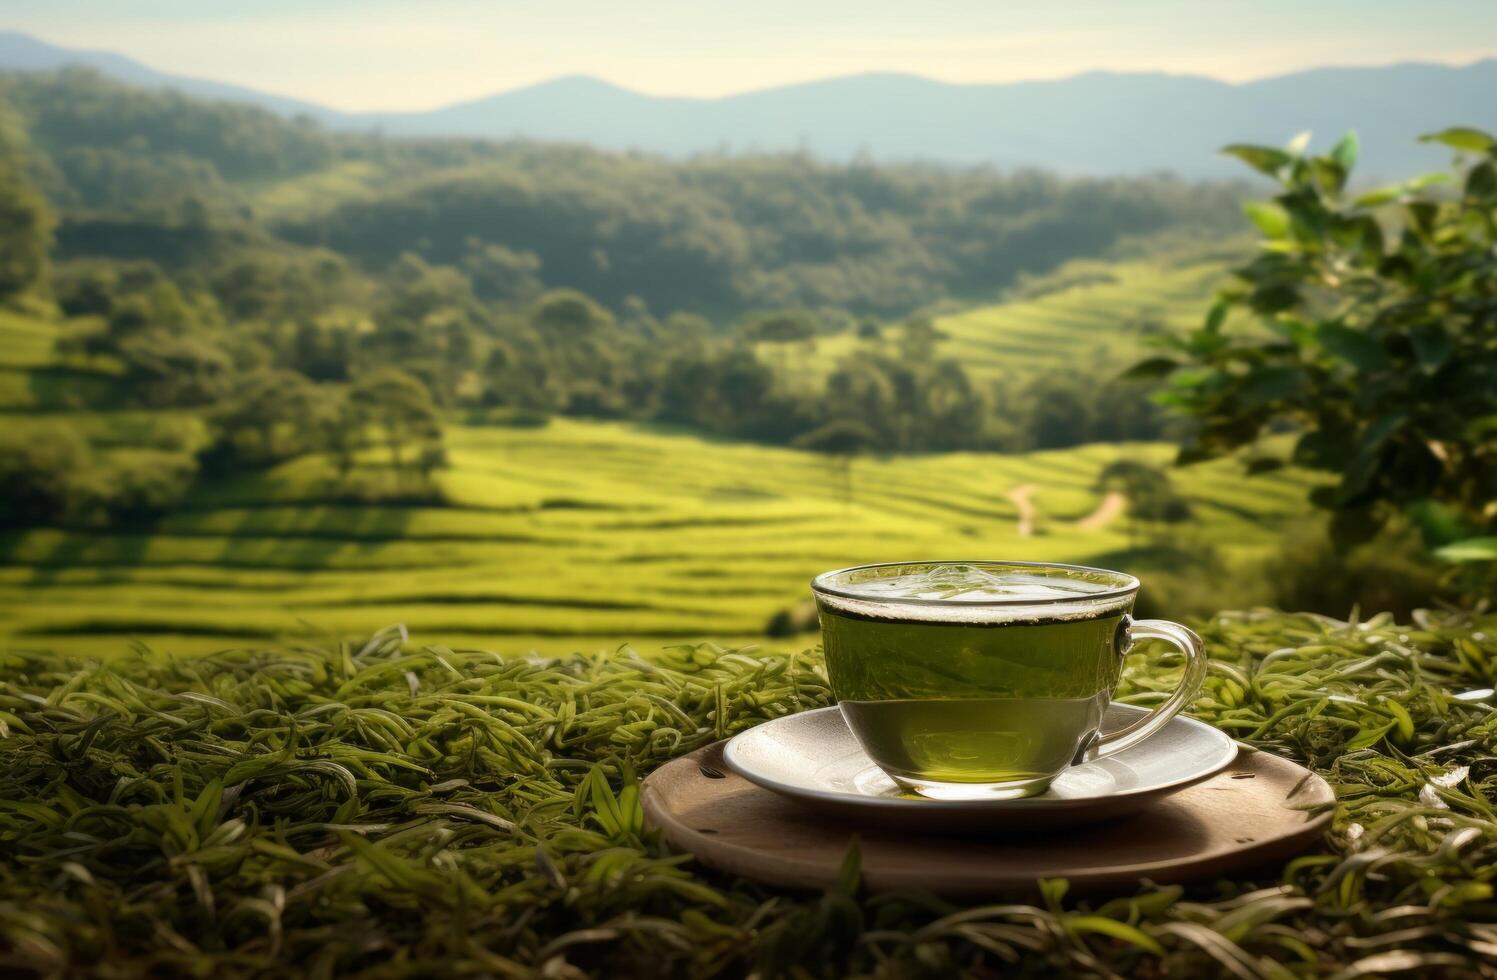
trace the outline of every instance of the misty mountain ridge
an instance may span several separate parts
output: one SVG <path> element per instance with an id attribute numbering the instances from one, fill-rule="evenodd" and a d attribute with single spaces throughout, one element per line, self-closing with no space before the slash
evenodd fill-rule
<path id="1" fill-rule="evenodd" d="M 959 85 L 897 72 L 869 72 L 710 98 L 647 95 L 589 75 L 572 75 L 420 112 L 349 113 L 232 84 L 171 75 L 112 52 L 70 50 L 16 32 L 0 32 L 0 70 L 50 70 L 77 64 L 132 84 L 170 88 L 192 96 L 252 103 L 281 115 L 305 115 L 333 129 L 428 137 L 522 138 L 580 143 L 680 157 L 705 152 L 806 152 L 830 160 L 925 161 L 950 164 L 1045 168 L 1069 174 L 1103 176 L 1171 171 L 1194 178 L 1242 176 L 1241 165 L 1218 155 L 1219 147 L 1234 142 L 1282 143 L 1299 131 L 1312 130 L 1318 145 L 1327 145 L 1348 129 L 1357 129 L 1363 146 L 1362 179 L 1393 179 L 1444 166 L 1448 151 L 1414 142 L 1420 134 L 1455 124 L 1497 129 L 1497 58 L 1458 67 L 1412 62 L 1379 67 L 1317 68 L 1238 85 L 1200 76 L 1094 70 L 1062 79 Z"/>

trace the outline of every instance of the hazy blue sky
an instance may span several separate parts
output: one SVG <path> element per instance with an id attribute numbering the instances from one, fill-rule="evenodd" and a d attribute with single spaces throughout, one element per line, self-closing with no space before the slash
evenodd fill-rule
<path id="1" fill-rule="evenodd" d="M 822 77 L 871 70 L 901 71 L 962 82 L 1056 77 L 1096 68 L 1203 74 L 1236 81 L 1321 65 L 1423 60 L 1461 63 L 1497 53 L 1497 0 L 937 0 L 931 3 L 873 0 L 268 0 L 6 0 L 0 7 L 0 27 L 26 31 L 56 44 L 116 50 L 163 70 L 229 81 L 353 110 L 425 108 L 567 74 L 587 73 L 654 94 L 709 96 Z"/>

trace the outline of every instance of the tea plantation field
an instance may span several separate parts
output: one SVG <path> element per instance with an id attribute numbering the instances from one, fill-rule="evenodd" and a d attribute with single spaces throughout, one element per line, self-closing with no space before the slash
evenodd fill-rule
<path id="1" fill-rule="evenodd" d="M 1171 447 L 1102 445 L 1016 456 L 967 453 L 857 460 L 847 475 L 823 457 L 789 449 L 732 443 L 636 424 L 557 419 L 539 427 L 452 425 L 448 433 L 450 467 L 438 474 L 441 506 L 376 506 L 339 503 L 335 477 L 326 460 L 306 457 L 255 477 L 198 488 L 186 507 L 148 528 L 103 531 L 17 530 L 0 533 L 0 634 L 10 646 L 118 650 L 133 636 L 170 651 L 193 651 L 270 638 L 324 638 L 402 622 L 420 639 L 508 650 L 608 649 L 628 637 L 643 647 L 710 637 L 739 642 L 762 637 L 772 615 L 804 603 L 808 578 L 820 570 L 859 562 L 917 557 L 1001 557 L 1105 563 L 1146 573 L 1170 558 L 1095 488 L 1102 467 L 1125 456 L 1164 465 Z M 951 352 L 981 369 L 1036 370 L 1095 349 L 1131 346 L 1139 322 L 1175 322 L 1200 308 L 1208 266 L 1119 265 L 1046 295 L 941 320 Z M 107 363 L 63 362 L 54 349 L 58 326 L 16 314 L 0 315 L 0 424 L 13 428 L 66 421 L 107 452 L 148 453 L 156 446 L 194 447 L 202 424 L 191 415 L 108 408 L 113 380 Z M 1284 520 L 1304 511 L 1307 476 L 1290 472 L 1246 481 L 1233 463 L 1175 472 L 1176 489 L 1192 503 L 1193 520 L 1171 531 L 1171 548 L 1216 547 L 1229 560 L 1250 560 L 1276 547 Z"/>
<path id="2" fill-rule="evenodd" d="M 627 425 L 556 420 L 541 428 L 453 427 L 449 435 L 452 468 L 439 476 L 449 507 L 352 506 L 326 503 L 333 473 L 321 459 L 301 459 L 255 479 L 202 489 L 185 509 L 146 531 L 68 532 L 38 528 L 0 536 L 0 610 L 13 645 L 121 647 L 121 636 L 138 636 L 171 651 L 221 646 L 243 638 L 353 633 L 374 623 L 403 623 L 422 638 L 511 650 L 610 646 L 621 636 L 645 641 L 760 635 L 772 614 L 804 598 L 806 580 L 818 570 L 864 561 L 929 556 L 1011 557 L 1129 564 L 1127 518 L 1094 528 L 1075 525 L 1100 504 L 1093 486 L 1100 467 L 1127 455 L 1164 463 L 1167 446 L 1098 446 L 1012 457 L 970 454 L 858 461 L 852 468 L 850 498 L 841 475 L 819 457 L 797 451 L 709 441 Z M 1188 470 L 1177 482 L 1197 516 L 1180 534 L 1193 543 L 1213 542 L 1239 557 L 1276 544 L 1279 522 L 1304 508 L 1303 478 L 1287 474 L 1245 484 L 1235 467 Z M 1011 491 L 1028 485 L 1037 514 L 1035 533 L 1021 537 Z"/>
<path id="3" fill-rule="evenodd" d="M 1148 351 L 1146 338 L 1164 331 L 1176 332 L 1199 326 L 1213 292 L 1226 274 L 1227 264 L 1217 257 L 1182 255 L 1126 261 L 1076 260 L 1005 302 L 935 318 L 934 325 L 946 338 L 939 350 L 943 356 L 956 357 L 977 380 L 1018 380 L 1037 373 L 1056 370 L 1087 370 L 1111 378 Z M 860 342 L 852 334 L 817 339 L 808 365 L 827 372 Z"/>

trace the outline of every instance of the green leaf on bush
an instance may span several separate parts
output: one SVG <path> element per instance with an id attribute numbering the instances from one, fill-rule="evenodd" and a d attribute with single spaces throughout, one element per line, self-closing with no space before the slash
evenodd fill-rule
<path id="1" fill-rule="evenodd" d="M 1485 198 L 1497 193 L 1497 170 L 1489 160 L 1471 168 L 1467 176 L 1464 193 L 1467 197 L 1476 198 Z"/>
<path id="2" fill-rule="evenodd" d="M 1405 508 L 1405 515 L 1418 530 L 1427 546 L 1439 547 L 1455 543 L 1474 536 L 1477 531 L 1460 510 L 1448 504 L 1430 499 L 1424 499 L 1412 503 Z"/>
<path id="3" fill-rule="evenodd" d="M 1348 131 L 1332 149 L 1329 155 L 1344 171 L 1349 172 L 1353 169 L 1358 158 L 1359 150 L 1359 140 L 1355 131 Z"/>
<path id="4" fill-rule="evenodd" d="M 1428 369 L 1435 369 L 1443 365 L 1451 355 L 1453 348 L 1451 337 L 1440 323 L 1425 323 L 1417 325 L 1410 330 L 1409 335 L 1410 342 L 1421 365 Z"/>
<path id="5" fill-rule="evenodd" d="M 1354 199 L 1353 204 L 1359 207 L 1377 207 L 1400 199 L 1407 191 L 1406 185 L 1389 185 L 1364 194 Z"/>
<path id="6" fill-rule="evenodd" d="M 1277 177 L 1282 168 L 1293 160 L 1290 154 L 1275 148 L 1242 144 L 1233 144 L 1221 149 L 1223 154 L 1238 158 L 1254 169 L 1268 176 Z"/>
<path id="7" fill-rule="evenodd" d="M 1438 217 L 1438 207 L 1434 202 L 1420 200 L 1411 202 L 1407 206 L 1410 225 L 1422 235 L 1426 236 L 1430 234 Z"/>
<path id="8" fill-rule="evenodd" d="M 1369 453 L 1376 450 L 1408 422 L 1408 416 L 1403 412 L 1393 412 L 1381 416 L 1364 429 L 1358 441 L 1358 453 Z"/>
<path id="9" fill-rule="evenodd" d="M 1417 176 L 1405 182 L 1405 187 L 1411 191 L 1418 191 L 1430 186 L 1451 182 L 1451 176 L 1447 173 L 1437 172 Z"/>
<path id="10" fill-rule="evenodd" d="M 1269 326 L 1292 341 L 1296 347 L 1303 348 L 1309 346 L 1315 339 L 1315 329 L 1313 325 L 1298 317 L 1286 314 L 1281 314 L 1268 321 Z"/>
<path id="11" fill-rule="evenodd" d="M 1486 132 L 1472 128 L 1462 127 L 1453 127 L 1434 133 L 1427 134 L 1420 137 L 1420 142 L 1436 142 L 1458 150 L 1481 153 L 1490 152 L 1497 144 L 1497 140 Z"/>
<path id="12" fill-rule="evenodd" d="M 1467 539 L 1447 545 L 1434 551 L 1434 555 L 1443 560 L 1453 562 L 1478 562 L 1497 561 L 1497 536 L 1487 536 Z"/>
<path id="13" fill-rule="evenodd" d="M 1214 301 L 1207 314 L 1203 328 L 1208 333 L 1218 333 L 1223 325 L 1229 312 L 1231 303 L 1225 298 L 1219 298 Z"/>
<path id="14" fill-rule="evenodd" d="M 1474 440 L 1490 437 L 1497 437 L 1497 414 L 1489 414 L 1472 420 L 1466 425 L 1465 432 L 1466 436 Z"/>
<path id="15" fill-rule="evenodd" d="M 1387 354 L 1375 340 L 1364 332 L 1333 323 L 1324 323 L 1317 329 L 1316 338 L 1322 347 L 1334 356 L 1348 362 L 1360 370 L 1371 371 L 1385 367 L 1388 363 Z"/>
<path id="16" fill-rule="evenodd" d="M 1353 203 L 1360 207 L 1374 207 L 1397 200 L 1418 192 L 1427 187 L 1450 182 L 1450 175 L 1446 173 L 1429 173 L 1412 178 L 1400 184 L 1386 186 L 1367 193 L 1355 199 Z"/>
<path id="17" fill-rule="evenodd" d="M 1297 391 L 1303 379 L 1301 369 L 1289 367 L 1262 367 L 1252 371 L 1243 380 L 1238 390 L 1238 397 L 1245 407 L 1256 407 L 1272 402 L 1287 399 Z"/>
<path id="18" fill-rule="evenodd" d="M 1280 207 L 1273 204 L 1258 202 L 1247 202 L 1242 207 L 1244 213 L 1260 231 L 1271 239 L 1283 239 L 1289 236 L 1291 228 L 1290 216 Z"/>
<path id="19" fill-rule="evenodd" d="M 1312 166 L 1318 181 L 1327 194 L 1338 194 L 1343 188 L 1348 177 L 1347 170 L 1330 158 L 1315 158 L 1312 162 Z"/>

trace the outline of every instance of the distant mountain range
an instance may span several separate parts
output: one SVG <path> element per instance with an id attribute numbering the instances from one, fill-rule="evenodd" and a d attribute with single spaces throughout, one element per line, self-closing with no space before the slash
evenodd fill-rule
<path id="1" fill-rule="evenodd" d="M 415 136 L 520 137 L 680 156 L 703 152 L 806 151 L 822 158 L 1042 167 L 1068 174 L 1123 175 L 1169 170 L 1190 177 L 1238 176 L 1244 169 L 1215 152 L 1230 142 L 1282 143 L 1298 132 L 1311 129 L 1322 147 L 1350 128 L 1358 131 L 1363 146 L 1362 179 L 1393 179 L 1444 165 L 1446 152 L 1413 142 L 1419 134 L 1455 124 L 1497 129 L 1497 58 L 1460 67 L 1415 63 L 1365 68 L 1321 68 L 1243 84 L 1160 73 L 1091 72 L 1059 80 L 993 84 L 949 84 L 909 75 L 882 73 L 848 76 L 709 99 L 649 96 L 591 77 L 573 76 L 423 112 L 349 113 L 248 88 L 160 72 L 116 53 L 65 49 L 16 32 L 0 32 L 0 70 L 46 70 L 81 64 L 123 82 L 171 88 L 190 95 L 254 103 L 280 115 L 307 115 L 332 128 Z"/>

